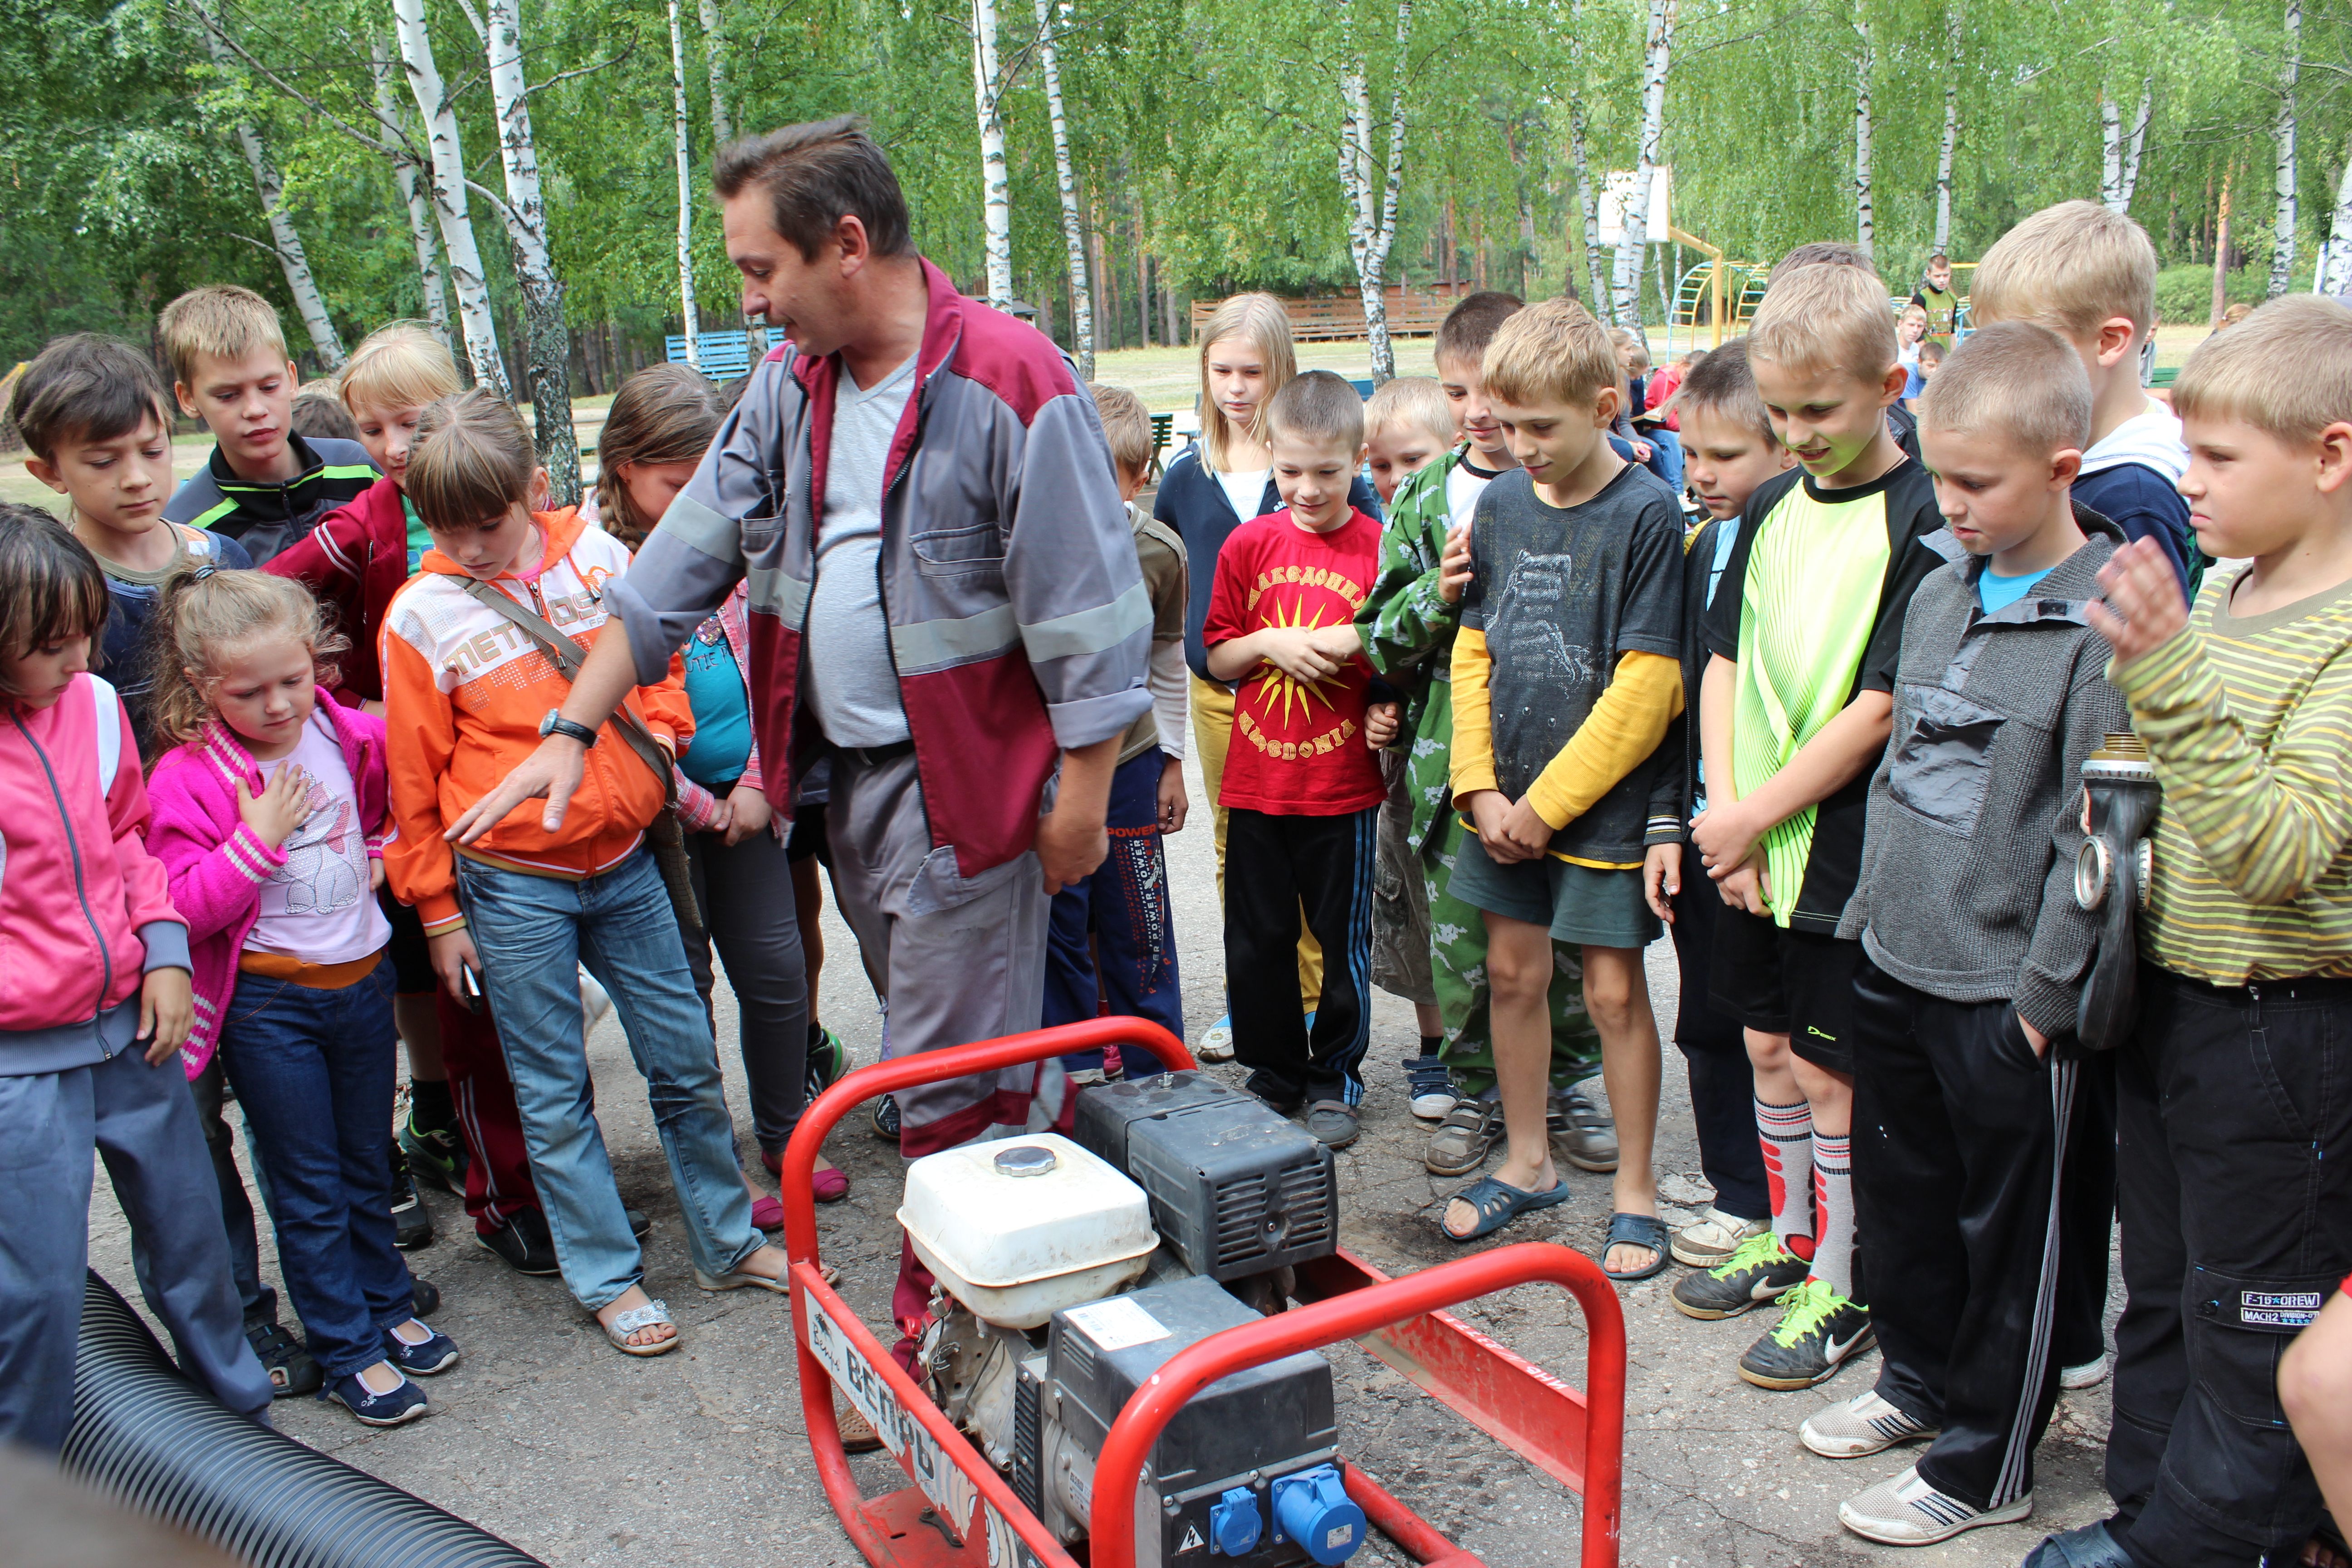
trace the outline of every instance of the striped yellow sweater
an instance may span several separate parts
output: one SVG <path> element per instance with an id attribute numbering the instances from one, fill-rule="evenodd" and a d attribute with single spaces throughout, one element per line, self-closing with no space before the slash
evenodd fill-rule
<path id="1" fill-rule="evenodd" d="M 2222 986 L 2303 975 L 2352 975 L 2352 581 L 2269 614 L 2239 618 L 2227 608 L 2243 570 L 2209 577 L 2184 632 L 2131 663 L 2111 667 L 2109 678 L 2126 696 L 2164 787 L 2164 804 L 2156 831 L 2152 900 L 2140 927 L 2143 956 L 2169 970 Z"/>

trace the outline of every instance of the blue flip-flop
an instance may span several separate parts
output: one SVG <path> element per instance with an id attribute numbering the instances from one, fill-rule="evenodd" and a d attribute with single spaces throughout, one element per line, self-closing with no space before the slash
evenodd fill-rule
<path id="1" fill-rule="evenodd" d="M 1454 1198 L 1470 1204 L 1480 1217 L 1469 1234 L 1456 1234 L 1444 1225 L 1441 1211 L 1439 1228 L 1449 1239 L 1461 1244 L 1490 1235 L 1521 1214 L 1554 1206 L 1567 1198 L 1570 1191 L 1563 1180 L 1546 1191 L 1533 1192 L 1517 1188 L 1488 1175 L 1454 1194 Z"/>
<path id="2" fill-rule="evenodd" d="M 1627 1282 L 1646 1279 L 1660 1273 L 1667 1264 L 1671 1237 L 1667 1226 L 1657 1216 L 1619 1212 L 1612 1214 L 1603 1246 L 1603 1273 L 1613 1281 Z M 1608 1248 L 1621 1244 L 1654 1249 L 1656 1259 L 1651 1266 L 1636 1270 L 1622 1272 L 1607 1269 L 1605 1260 Z"/>

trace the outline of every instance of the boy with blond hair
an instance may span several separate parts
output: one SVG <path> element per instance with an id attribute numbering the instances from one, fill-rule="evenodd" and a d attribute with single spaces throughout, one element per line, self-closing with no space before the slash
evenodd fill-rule
<path id="1" fill-rule="evenodd" d="M 2073 1038 L 2099 924 L 2074 897 L 2084 762 L 2129 721 L 2085 612 L 2122 531 L 2069 498 L 2091 419 L 2090 384 L 2070 345 L 2046 328 L 2016 321 L 1980 329 L 1958 348 L 1921 404 L 1920 439 L 1948 529 L 1951 560 L 1922 583 L 1906 613 L 1890 740 L 1871 783 L 1863 868 L 1838 932 L 1863 944 L 1855 996 L 1855 1194 L 1873 1257 L 1872 1320 L 1884 1357 L 1874 1389 L 1808 1417 L 1800 1436 L 1816 1455 L 1847 1460 L 1922 1439 L 1931 1444 L 1915 1466 L 1864 1489 L 1839 1509 L 1845 1528 L 1883 1544 L 1925 1544 L 2032 1512 L 2034 1452 L 2058 1394 L 2050 1338 L 2060 1270 L 2060 1189 L 2077 1070 Z"/>
<path id="2" fill-rule="evenodd" d="M 2129 539 L 2153 538 L 2172 563 L 2187 595 L 2194 597 L 2205 563 L 2190 533 L 2189 509 L 2174 487 L 2189 463 L 2178 416 L 2140 384 L 2140 353 L 2155 330 L 2157 256 L 2144 229 L 2130 217 L 2087 200 L 2073 200 L 2041 210 L 2012 227 L 1983 256 L 1972 284 L 1970 315 L 1979 327 L 2013 319 L 2035 321 L 2064 338 L 2081 357 L 2093 389 L 2093 423 L 2074 496 L 2079 502 L 2118 524 Z"/>
<path id="3" fill-rule="evenodd" d="M 1440 383 L 1433 377 L 1394 377 L 1379 386 L 1365 403 L 1365 436 L 1374 488 L 1384 507 L 1391 506 L 1405 479 L 1446 455 L 1460 440 L 1456 420 Z"/>
<path id="4" fill-rule="evenodd" d="M 1790 267 L 1773 279 L 1748 342 L 1751 369 L 1776 435 L 1801 467 L 1755 491 L 1704 626 L 1710 658 L 1701 694 L 1701 733 L 1708 800 L 1690 833 L 1725 903 L 1711 969 L 1712 1001 L 1742 1023 L 1755 1076 L 1757 1128 L 1772 1188 L 1774 1245 L 1679 1282 L 1675 1299 L 1696 1315 L 1725 1316 L 1782 1296 L 1783 1318 L 1740 1358 L 1739 1375 L 1761 1388 L 1795 1389 L 1820 1384 L 1873 1340 L 1856 1281 L 1851 1155 L 1853 983 L 1861 945 L 1836 933 L 1859 872 L 1869 775 L 1886 742 L 1904 612 L 1917 584 L 1942 558 L 1919 542 L 1942 527 L 1928 476 L 1896 446 L 1885 416 L 1905 384 L 1884 282 L 1864 267 L 1827 262 Z"/>
<path id="5" fill-rule="evenodd" d="M 1484 916 L 1450 896 L 1447 884 L 1466 830 L 1450 805 L 1453 707 L 1450 666 L 1467 570 L 1467 529 L 1479 495 L 1517 463 L 1483 390 L 1482 358 L 1497 330 L 1524 305 L 1507 292 L 1480 291 L 1459 301 L 1443 320 L 1434 344 L 1439 389 L 1461 434 L 1461 444 L 1401 486 L 1381 534 L 1380 574 L 1355 620 L 1368 659 L 1403 693 L 1404 719 L 1399 742 L 1407 813 L 1401 847 L 1409 851 L 1394 897 L 1378 895 L 1375 914 L 1412 898 L 1425 909 L 1427 987 L 1435 1007 L 1419 1009 L 1420 1054 L 1405 1062 L 1412 1113 L 1438 1123 L 1423 1156 L 1431 1173 L 1459 1178 L 1482 1165 L 1504 1131 L 1489 1028 Z M 1554 1045 L 1549 1129 L 1561 1156 L 1581 1170 L 1613 1171 L 1619 1152 L 1608 1120 L 1576 1086 L 1598 1065 L 1598 1045 L 1581 999 L 1580 957 L 1562 948 L 1549 998 Z M 1384 942 L 1376 951 L 1375 980 L 1391 972 L 1407 987 L 1418 981 L 1410 958 Z"/>
<path id="6" fill-rule="evenodd" d="M 2138 930 L 2137 1026 L 2116 1050 L 2121 1131 L 2118 1192 L 2126 1289 L 2105 1472 L 2116 1517 L 2058 1537 L 2028 1560 L 2045 1568 L 2187 1568 L 2195 1563 L 2299 1561 L 2321 1515 L 2322 1497 L 2278 1403 L 2278 1361 L 2352 1267 L 2352 1083 L 2344 1045 L 2352 1005 L 2352 801 L 2344 784 L 2352 718 L 2352 311 L 2325 298 L 2287 296 L 2194 351 L 2173 389 L 2191 460 L 2181 482 L 2204 553 L 2250 563 L 2209 578 L 2192 611 L 2155 542 L 2131 542 L 2100 573 L 2106 597 L 2088 616 L 2115 652 L 2108 678 L 2123 693 L 2164 794 L 2153 837 L 2153 885 Z"/>
<path id="7" fill-rule="evenodd" d="M 1674 765 L 1673 720 L 1682 708 L 1681 527 L 1675 498 L 1650 474 L 1622 460 L 1606 440 L 1623 397 L 1622 370 L 1607 331 L 1574 300 L 1551 300 L 1512 317 L 1496 333 L 1483 361 L 1484 388 L 1520 467 L 1479 496 L 1468 542 L 1470 572 L 1451 664 L 1455 710 L 1451 777 L 1456 805 L 1475 833 L 1460 847 L 1449 890 L 1485 919 L 1496 1064 L 1508 1153 L 1496 1170 L 1454 1196 L 1441 1222 L 1449 1239 L 1466 1242 L 1567 1197 L 1549 1150 L 1545 1100 L 1553 1038 L 1548 1002 L 1556 942 L 1581 948 L 1586 1006 L 1601 1037 L 1602 1068 L 1620 1148 L 1602 1267 L 1613 1279 L 1642 1279 L 1663 1269 L 1669 1255 L 1651 1166 L 1661 1064 L 1641 953 L 1661 929 L 1644 900 L 1642 871 L 1657 773 Z"/>
<path id="8" fill-rule="evenodd" d="M 239 542 L 257 567 L 300 537 L 325 513 L 358 496 L 375 481 L 378 472 L 361 444 L 326 437 L 308 439 L 292 431 L 292 408 L 298 379 L 275 309 L 252 289 L 218 284 L 192 290 L 166 305 L 159 320 L 159 334 L 174 375 L 173 393 L 184 413 L 205 423 L 218 443 L 205 468 L 181 485 L 164 510 L 167 521 L 211 531 Z"/>
<path id="9" fill-rule="evenodd" d="M 1092 384 L 1091 393 L 1126 503 L 1154 626 L 1148 676 L 1153 709 L 1133 721 L 1122 740 L 1111 782 L 1107 823 L 1110 851 L 1095 872 L 1057 890 L 1050 901 L 1043 1026 L 1078 1022 L 1108 1013 L 1147 1018 L 1184 1038 L 1181 988 L 1162 837 L 1183 828 L 1190 810 L 1183 778 L 1189 697 L 1182 642 L 1188 594 L 1187 554 L 1180 534 L 1137 506 L 1133 500 L 1150 474 L 1155 452 L 1150 416 L 1140 398 L 1126 388 Z M 1119 1047 L 1124 1075 L 1138 1078 L 1164 1068 L 1144 1047 L 1124 1042 Z M 1107 1064 L 1100 1049 L 1062 1058 L 1073 1072 L 1100 1071 Z"/>

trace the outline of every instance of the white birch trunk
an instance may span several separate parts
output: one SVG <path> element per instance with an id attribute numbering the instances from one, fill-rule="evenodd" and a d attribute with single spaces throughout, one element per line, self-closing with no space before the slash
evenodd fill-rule
<path id="1" fill-rule="evenodd" d="M 2121 195 L 2126 209 L 2134 195 L 2142 163 L 2142 155 L 2152 112 L 2152 78 L 2144 79 L 2143 88 L 2132 130 L 2126 143 Z"/>
<path id="2" fill-rule="evenodd" d="M 998 19 L 995 0 L 971 0 L 975 101 L 982 160 L 987 302 L 997 310 L 1009 310 L 1013 298 L 1009 186 L 1001 100 L 1002 83 L 998 51 Z"/>
<path id="3" fill-rule="evenodd" d="M 691 368 L 701 369 L 698 309 L 693 279 L 691 220 L 693 195 L 684 55 L 678 0 L 669 0 L 667 15 L 673 61 L 673 132 L 677 199 L 677 261 L 687 361 Z"/>
<path id="4" fill-rule="evenodd" d="M 469 217 L 464 159 L 457 123 L 435 61 L 422 0 L 393 0 L 404 68 L 425 128 L 431 157 L 431 191 L 466 351 L 478 382 L 505 399 L 512 396 L 501 357 L 480 258 Z"/>
<path id="5" fill-rule="evenodd" d="M 2275 205 L 2273 253 L 2266 297 L 2278 298 L 2291 286 L 2295 257 L 2297 206 L 2296 111 L 2303 11 L 2302 0 L 2287 0 L 2284 14 L 2285 49 L 2281 72 L 2281 97 L 2274 134 L 2275 151 L 2274 177 Z"/>
<path id="6" fill-rule="evenodd" d="M 1623 219 L 1623 237 L 1615 259 L 1615 314 L 1618 324 L 1641 331 L 1640 268 L 1648 244 L 1647 219 L 1663 127 L 1663 109 L 1677 12 L 1677 0 L 1649 0 L 1649 18 L 1644 47 L 1642 110 L 1633 186 Z"/>
<path id="7" fill-rule="evenodd" d="M 235 126 L 236 135 L 249 168 L 278 261 L 317 355 L 329 373 L 341 369 L 345 353 L 309 264 L 299 236 L 285 208 L 282 182 L 255 126 L 241 119 Z M 215 63 L 225 72 L 236 69 L 236 55 L 207 26 L 200 28 Z"/>
<path id="8" fill-rule="evenodd" d="M 1873 80 L 1875 68 L 1875 46 L 1866 13 L 1858 10 L 1854 25 L 1861 43 L 1856 59 L 1855 113 L 1855 147 L 1853 174 L 1857 245 L 1867 255 L 1874 247 L 1874 214 L 1873 183 L 1874 135 Z"/>
<path id="9" fill-rule="evenodd" d="M 2125 137 L 2120 110 L 2110 91 L 2103 85 L 2099 98 L 2103 156 L 2102 163 L 2101 200 L 2109 212 L 2121 214 L 2128 208 L 2128 198 L 2122 194 Z"/>
<path id="10" fill-rule="evenodd" d="M 704 29 L 710 94 L 710 114 L 715 145 L 723 146 L 736 139 L 731 112 L 730 61 L 724 29 L 720 0 L 699 0 L 699 19 Z"/>
<path id="11" fill-rule="evenodd" d="M 1585 115 L 1581 89 L 1584 79 L 1584 55 L 1581 37 L 1582 0 L 1571 0 L 1570 10 L 1570 48 L 1571 88 L 1570 101 L 1570 134 L 1571 160 L 1581 221 L 1589 289 L 1588 303 L 1594 315 L 1614 321 L 1614 310 L 1601 263 L 1597 197 L 1591 177 Z"/>
<path id="12" fill-rule="evenodd" d="M 2329 238 L 2324 248 L 2318 291 L 2330 295 L 2341 295 L 2352 289 L 2352 159 L 2347 159 L 2336 193 Z"/>
<path id="13" fill-rule="evenodd" d="M 1947 8 L 1948 58 L 1945 83 L 1945 114 L 1938 154 L 1936 190 L 1936 212 L 1933 246 L 1934 254 L 1948 254 L 1952 203 L 1952 177 L 1959 130 L 1958 101 L 1959 78 L 1963 56 L 1961 22 L 1957 9 Z"/>
<path id="14" fill-rule="evenodd" d="M 425 179 L 415 162 L 391 140 L 391 128 L 401 123 L 404 118 L 397 99 L 393 65 L 379 35 L 371 37 L 371 68 L 379 115 L 386 122 L 384 145 L 401 194 L 418 268 L 425 311 L 431 327 L 446 346 L 452 343 L 450 318 L 431 201 L 425 190 Z"/>
<path id="15" fill-rule="evenodd" d="M 504 212 L 514 252 L 517 277 L 530 338 L 528 362 L 539 456 L 549 475 L 551 505 L 572 505 L 580 490 L 578 437 L 572 424 L 570 394 L 570 341 L 563 313 L 563 287 L 553 270 L 520 40 L 519 0 L 488 0 L 486 39 L 490 84 L 497 115 L 507 192 Z"/>
<path id="16" fill-rule="evenodd" d="M 1054 0 L 1036 0 L 1040 58 L 1045 85 L 1063 220 L 1072 304 L 1072 336 L 1083 380 L 1092 381 L 1094 374 L 1093 299 L 1087 270 L 1084 232 L 1076 190 L 1053 26 Z"/>
<path id="17" fill-rule="evenodd" d="M 1349 246 L 1365 316 L 1372 380 L 1381 384 L 1395 374 L 1393 346 L 1386 311 L 1385 268 L 1393 243 L 1401 192 L 1406 115 L 1407 52 L 1413 0 L 1399 0 L 1387 149 L 1382 176 L 1376 184 L 1371 140 L 1374 129 L 1367 68 L 1362 56 L 1353 50 L 1352 7 L 1342 0 L 1343 26 L 1347 29 L 1350 52 L 1342 84 L 1343 110 L 1339 173 L 1349 216 Z"/>

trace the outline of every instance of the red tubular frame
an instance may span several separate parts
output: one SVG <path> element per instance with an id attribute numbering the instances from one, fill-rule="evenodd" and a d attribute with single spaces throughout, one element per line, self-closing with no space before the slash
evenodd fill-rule
<path id="1" fill-rule="evenodd" d="M 1102 1018 L 885 1062 L 852 1073 L 825 1091 L 805 1112 L 782 1158 L 782 1182 L 803 1418 L 821 1479 L 848 1537 L 877 1568 L 978 1568 L 989 1560 L 984 1531 L 1000 1525 L 1048 1568 L 1076 1568 L 1073 1560 L 822 1279 L 811 1180 L 823 1141 L 853 1108 L 877 1094 L 1124 1042 L 1143 1044 L 1173 1069 L 1196 1065 L 1181 1041 L 1139 1018 Z M 1527 1243 L 1480 1253 L 1393 1280 L 1348 1258 L 1347 1267 L 1361 1280 L 1276 1316 L 1220 1332 L 1177 1353 L 1136 1394 L 1111 1426 L 1096 1468 L 1099 1476 L 1139 1476 L 1160 1433 L 1200 1388 L 1239 1371 L 1346 1339 L 1365 1338 L 1384 1356 L 1382 1331 L 1418 1324 L 1490 1349 L 1500 1377 L 1542 1380 L 1570 1399 L 1563 1405 L 1531 1405 L 1498 1417 L 1486 1398 L 1435 1394 L 1583 1493 L 1580 1568 L 1616 1568 L 1619 1560 L 1626 1343 L 1622 1305 L 1594 1260 L 1554 1244 Z M 849 1468 L 834 1412 L 831 1373 L 811 1347 L 812 1318 L 821 1313 L 877 1381 L 911 1422 L 914 1441 L 927 1440 L 968 1479 L 978 1501 L 969 1520 L 937 1521 L 915 1492 L 866 1500 Z M 1570 1445 L 1581 1436 L 1580 1476 L 1527 1446 L 1544 1409 L 1572 1410 L 1572 1390 L 1455 1323 L 1439 1310 L 1519 1284 L 1549 1281 L 1563 1287 L 1581 1306 L 1589 1330 L 1582 1428 L 1551 1435 Z M 1426 1568 L 1478 1568 L 1479 1559 L 1457 1547 L 1353 1465 L 1342 1465 L 1345 1487 L 1372 1523 Z M 1135 1488 L 1108 1484 L 1096 1488 L 1089 1529 L 1094 1568 L 1135 1568 Z"/>

